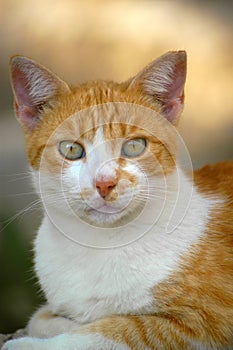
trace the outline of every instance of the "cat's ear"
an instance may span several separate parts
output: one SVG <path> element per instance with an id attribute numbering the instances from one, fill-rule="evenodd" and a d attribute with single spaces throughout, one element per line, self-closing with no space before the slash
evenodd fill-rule
<path id="1" fill-rule="evenodd" d="M 46 104 L 58 95 L 70 92 L 68 85 L 54 74 L 44 67 L 31 59 L 21 56 L 13 56 L 10 61 L 10 65 L 12 88 L 14 93 L 15 113 L 20 123 L 27 129 L 34 129 L 40 119 L 41 111 Z"/>
<path id="2" fill-rule="evenodd" d="M 162 113 L 171 123 L 176 124 L 177 121 L 180 114 L 183 109 L 184 101 L 184 87 L 186 76 L 186 51 L 172 51 L 165 54 L 154 61 L 131 80 L 130 87 L 136 84 L 143 93 L 150 96 L 152 100 L 159 102 L 162 107 Z"/>

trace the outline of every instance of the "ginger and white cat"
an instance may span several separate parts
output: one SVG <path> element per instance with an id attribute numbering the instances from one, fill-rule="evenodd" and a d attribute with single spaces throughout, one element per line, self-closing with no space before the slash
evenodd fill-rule
<path id="1" fill-rule="evenodd" d="M 34 314 L 28 325 L 28 337 L 10 341 L 3 346 L 2 350 L 60 350 L 115 349 L 119 350 L 170 349 L 184 350 L 193 349 L 233 349 L 233 195 L 232 186 L 233 162 L 224 162 L 192 172 L 183 171 L 177 161 L 179 137 L 176 128 L 183 107 L 186 70 L 186 52 L 180 51 L 167 53 L 150 64 L 134 77 L 123 83 L 100 81 L 88 82 L 75 88 L 71 87 L 47 69 L 30 59 L 20 56 L 13 57 L 11 61 L 12 83 L 14 93 L 16 114 L 25 134 L 26 146 L 34 183 L 45 209 L 43 221 L 35 241 L 35 269 L 48 302 Z"/>

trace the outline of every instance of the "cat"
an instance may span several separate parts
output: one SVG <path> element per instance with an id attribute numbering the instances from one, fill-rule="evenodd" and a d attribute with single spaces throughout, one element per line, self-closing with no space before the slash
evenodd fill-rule
<path id="1" fill-rule="evenodd" d="M 27 154 L 31 168 L 34 185 L 44 205 L 44 218 L 35 240 L 35 269 L 48 302 L 31 317 L 28 326 L 28 337 L 8 341 L 1 350 L 62 350 L 114 349 L 118 350 L 173 349 L 233 349 L 233 343 L 233 197 L 232 184 L 233 162 L 229 161 L 207 166 L 194 172 L 182 169 L 178 162 L 179 138 L 177 127 L 184 104 L 184 88 L 186 77 L 186 51 L 170 51 L 155 60 L 135 76 L 122 83 L 95 81 L 71 87 L 48 69 L 32 60 L 22 56 L 13 56 L 10 64 L 16 116 L 24 131 Z"/>

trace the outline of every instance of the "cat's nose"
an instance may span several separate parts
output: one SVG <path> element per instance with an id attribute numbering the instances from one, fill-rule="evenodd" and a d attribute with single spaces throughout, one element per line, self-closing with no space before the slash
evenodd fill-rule
<path id="1" fill-rule="evenodd" d="M 104 198 L 115 188 L 117 183 L 117 179 L 116 178 L 112 178 L 108 180 L 97 180 L 95 185 L 100 195 Z"/>

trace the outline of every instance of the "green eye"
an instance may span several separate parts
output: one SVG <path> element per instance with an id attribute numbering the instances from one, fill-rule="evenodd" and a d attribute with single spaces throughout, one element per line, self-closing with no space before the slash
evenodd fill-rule
<path id="1" fill-rule="evenodd" d="M 122 155 L 128 157 L 136 157 L 141 155 L 144 151 L 146 147 L 146 140 L 143 138 L 138 138 L 136 139 L 132 139 L 128 141 L 125 142 L 122 147 Z"/>
<path id="2" fill-rule="evenodd" d="M 70 141 L 61 141 L 59 145 L 59 151 L 64 158 L 71 160 L 77 160 L 85 157 L 85 151 L 83 147 L 83 146 L 78 143 Z"/>

